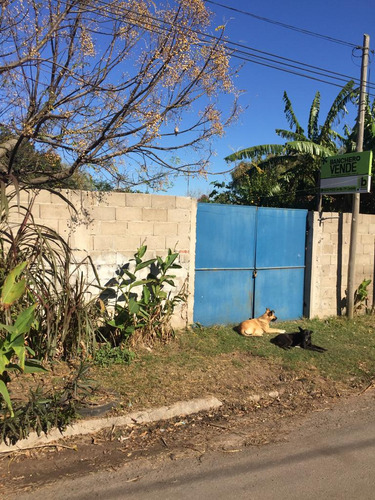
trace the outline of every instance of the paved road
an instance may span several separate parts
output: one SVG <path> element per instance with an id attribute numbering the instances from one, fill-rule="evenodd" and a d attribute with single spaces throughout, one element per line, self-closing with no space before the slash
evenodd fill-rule
<path id="1" fill-rule="evenodd" d="M 317 412 L 296 426 L 285 442 L 256 448 L 252 447 L 230 453 L 217 452 L 204 454 L 200 459 L 194 458 L 175 460 L 168 459 L 157 463 L 141 462 L 129 465 L 116 471 L 104 472 L 72 480 L 66 479 L 31 494 L 21 495 L 24 500 L 42 499 L 47 500 L 90 500 L 94 499 L 113 500 L 118 499 L 135 500 L 236 499 L 257 500 L 310 499 L 375 500 L 375 393 L 370 391 L 352 401 L 342 403 L 332 410 Z"/>

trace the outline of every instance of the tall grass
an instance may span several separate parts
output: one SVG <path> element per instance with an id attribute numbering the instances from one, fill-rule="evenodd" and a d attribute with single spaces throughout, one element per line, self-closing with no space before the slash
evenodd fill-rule
<path id="1" fill-rule="evenodd" d="M 30 303 L 37 302 L 36 319 L 27 341 L 39 357 L 50 358 L 57 355 L 64 358 L 71 357 L 81 353 L 85 355 L 93 353 L 95 346 L 95 333 L 100 313 L 95 300 L 90 298 L 90 288 L 94 285 L 99 285 L 98 279 L 91 261 L 89 259 L 79 262 L 75 260 L 72 250 L 67 243 L 57 232 L 46 226 L 35 223 L 32 210 L 36 194 L 31 195 L 29 204 L 25 207 L 19 203 L 19 188 L 7 189 L 2 184 L 0 194 L 0 286 L 11 269 L 21 262 L 27 262 L 26 278 L 28 284 L 26 297 L 20 307 L 26 307 Z M 88 283 L 84 277 L 87 266 L 91 266 L 96 277 L 96 283 Z"/>

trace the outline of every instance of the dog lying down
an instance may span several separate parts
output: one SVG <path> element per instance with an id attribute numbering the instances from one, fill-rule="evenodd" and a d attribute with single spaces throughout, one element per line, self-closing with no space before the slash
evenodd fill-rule
<path id="1" fill-rule="evenodd" d="M 299 332 L 291 333 L 286 333 L 278 335 L 270 340 L 270 342 L 285 350 L 291 349 L 293 347 L 300 347 L 304 349 L 319 352 L 323 352 L 328 350 L 324 348 L 316 345 L 313 345 L 311 339 L 312 331 L 303 329 L 299 326 Z"/>
<path id="2" fill-rule="evenodd" d="M 261 316 L 257 318 L 249 319 L 242 322 L 240 324 L 237 328 L 238 333 L 244 336 L 263 336 L 263 333 L 285 333 L 285 330 L 283 330 L 272 328 L 270 326 L 271 321 L 276 321 L 275 311 L 266 308 L 265 313 Z"/>

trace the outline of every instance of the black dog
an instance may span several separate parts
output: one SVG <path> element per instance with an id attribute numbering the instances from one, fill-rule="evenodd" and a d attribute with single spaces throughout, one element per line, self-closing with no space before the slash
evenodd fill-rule
<path id="1" fill-rule="evenodd" d="M 310 330 L 306 330 L 299 327 L 300 332 L 280 334 L 270 340 L 270 342 L 285 350 L 287 350 L 293 347 L 300 347 L 304 349 L 309 350 L 321 352 L 328 350 L 319 346 L 313 345 L 311 341 L 311 336 L 313 332 Z"/>

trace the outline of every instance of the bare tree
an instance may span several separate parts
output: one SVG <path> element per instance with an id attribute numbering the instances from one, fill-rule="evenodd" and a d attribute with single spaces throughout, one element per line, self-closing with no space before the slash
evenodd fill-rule
<path id="1" fill-rule="evenodd" d="M 235 114 L 236 100 L 229 67 L 229 58 L 222 35 L 210 36 L 210 16 L 202 0 L 177 0 L 164 6 L 149 0 L 2 0 L 0 10 L 0 178 L 6 180 L 17 171 L 15 167 L 17 155 L 25 143 L 30 143 L 38 151 L 51 156 L 51 169 L 25 168 L 18 174 L 19 180 L 28 185 L 40 185 L 49 181 L 66 179 L 79 170 L 89 168 L 126 185 L 159 180 L 169 172 L 204 173 L 210 153 L 210 137 L 222 135 L 224 127 Z M 233 97 L 231 109 L 225 119 L 218 104 L 223 93 Z"/>

